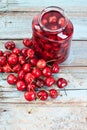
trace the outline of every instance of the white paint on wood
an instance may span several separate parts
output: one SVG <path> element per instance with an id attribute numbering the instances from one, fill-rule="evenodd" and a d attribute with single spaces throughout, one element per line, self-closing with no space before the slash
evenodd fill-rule
<path id="1" fill-rule="evenodd" d="M 63 77 L 70 81 L 67 87 L 67 97 L 64 92 L 65 91 L 60 91 L 63 96 L 59 96 L 57 99 L 53 100 L 49 98 L 48 100 L 44 102 L 38 100 L 30 103 L 26 101 L 25 100 L 23 96 L 23 92 L 19 92 L 17 91 L 15 86 L 11 86 L 7 84 L 6 80 L 2 80 L 1 73 L 0 76 L 0 126 L 0 130 L 38 130 L 36 129 L 41 130 L 39 129 L 46 130 L 87 130 L 87 42 L 85 41 L 72 41 L 72 47 L 70 56 L 67 62 L 63 63 L 61 66 L 61 71 L 59 75 L 56 76 L 61 77 Z M 32 0 L 33 1 L 27 0 L 29 1 L 21 0 L 0 0 L 0 39 L 21 39 L 26 37 L 30 37 L 32 34 L 31 23 L 34 16 L 40 11 L 44 8 L 50 5 L 56 5 L 62 7 L 66 12 L 72 21 L 74 25 L 75 29 L 73 39 L 76 40 L 87 40 L 87 1 L 85 0 L 71 0 L 73 1 L 68 0 L 65 2 L 62 0 L 47 0 L 42 0 L 44 1 L 36 0 L 38 1 Z M 0 40 L 0 49 L 4 49 L 4 40 Z M 21 45 L 21 41 L 19 40 L 17 41 L 16 42 L 18 47 L 22 47 Z M 6 75 L 5 74 L 4 79 L 6 79 Z"/>
<path id="2" fill-rule="evenodd" d="M 81 6 L 86 6 L 87 5 L 87 1 L 85 0 L 76 0 L 78 1 L 75 0 L 71 1 L 67 0 L 67 2 L 65 2 L 62 0 L 50 0 L 52 1 L 48 0 L 49 1 L 45 0 L 42 1 L 38 0 L 37 1 L 31 0 L 33 1 L 29 0 L 28 1 L 22 0 L 8 0 L 8 4 L 12 4 L 16 5 L 14 4 L 19 5 L 25 6 L 25 5 L 29 7 L 34 7 L 32 8 L 36 7 L 41 6 L 39 7 L 48 6 L 78 6 L 76 5 Z"/>
<path id="3" fill-rule="evenodd" d="M 0 13 L 0 39 L 16 39 L 14 38 L 18 39 L 26 37 L 31 37 L 32 35 L 32 23 L 33 17 L 38 13 L 23 12 L 25 13 Z M 70 18 L 74 25 L 74 33 L 73 37 L 74 41 L 76 39 L 81 39 L 79 40 L 83 39 L 86 40 L 87 38 L 87 28 L 85 28 L 87 25 L 87 17 L 85 16 L 82 17 L 78 16 L 77 17 L 79 18 L 76 18 L 75 13 L 71 15 L 73 15 L 74 16 L 70 16 Z M 86 14 L 87 16 L 87 13 Z"/>
<path id="4" fill-rule="evenodd" d="M 87 1 L 85 0 L 84 1 L 83 3 L 83 0 L 77 0 L 77 1 L 75 0 L 71 1 L 67 0 L 67 2 L 65 2 L 62 0 L 50 0 L 52 1 L 48 0 L 49 1 L 45 0 L 42 1 L 38 0 L 37 1 L 31 0 L 33 1 L 27 0 L 29 1 L 21 0 L 1 0 L 0 3 L 0 11 L 39 11 L 48 6 L 58 6 L 62 8 L 67 11 L 69 10 L 70 11 L 81 11 L 81 10 L 85 12 L 87 8 Z"/>
<path id="5" fill-rule="evenodd" d="M 3 130 L 3 129 L 8 130 L 12 130 L 14 127 L 14 130 L 41 130 L 39 129 L 46 130 L 80 130 L 86 130 L 87 126 L 87 107 L 71 107 L 73 106 L 67 107 L 46 107 L 48 106 L 42 107 L 33 107 L 29 105 L 31 104 L 15 104 L 15 108 L 13 104 L 11 105 L 4 104 L 0 104 L 0 129 Z"/>
<path id="6" fill-rule="evenodd" d="M 29 102 L 24 99 L 24 93 L 22 92 L 16 91 L 15 92 L 13 88 L 13 92 L 9 91 L 6 92 L 2 91 L 0 93 L 0 102 L 3 103 L 11 103 L 15 104 L 15 103 L 19 104 L 19 103 L 21 104 L 22 103 L 26 104 L 27 103 L 35 105 L 36 106 L 41 105 L 45 106 L 43 105 L 52 106 L 65 106 L 66 103 L 66 106 L 72 106 L 70 105 L 79 106 L 86 106 L 87 104 L 87 90 L 66 90 L 67 94 L 67 97 L 64 91 L 60 91 L 60 94 L 63 96 L 57 96 L 59 97 L 53 100 L 49 98 L 48 99 L 47 101 L 39 101 L 38 99 L 35 101 Z"/>
<path id="7" fill-rule="evenodd" d="M 61 77 L 65 78 L 68 82 L 68 87 L 67 85 L 66 90 L 69 89 L 70 90 L 75 89 L 73 90 L 82 89 L 80 90 L 85 89 L 87 89 L 87 67 L 78 67 L 80 68 L 76 67 L 61 67 L 61 69 L 60 73 L 55 75 L 55 77 L 56 81 L 59 77 Z M 0 91 L 15 91 L 13 90 L 17 91 L 16 90 L 15 86 L 11 85 L 13 86 L 8 85 L 7 80 L 6 82 L 7 75 L 5 74 L 0 74 L 0 85 L 3 87 L 0 87 Z M 56 88 L 56 84 L 55 86 L 52 86 Z"/>

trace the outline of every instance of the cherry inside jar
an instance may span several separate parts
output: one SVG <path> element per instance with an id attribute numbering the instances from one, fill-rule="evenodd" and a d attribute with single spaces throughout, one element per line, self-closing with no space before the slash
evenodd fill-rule
<path id="1" fill-rule="evenodd" d="M 53 7 L 48 7 L 44 9 L 41 13 L 35 16 L 32 22 L 33 36 L 32 38 L 34 46 L 35 51 L 38 57 L 41 58 L 45 59 L 46 61 L 50 60 L 54 60 L 60 63 L 64 62 L 68 57 L 70 48 L 70 44 L 72 39 L 73 30 L 73 26 L 70 20 L 65 16 L 64 12 L 61 8 L 51 6 Z"/>

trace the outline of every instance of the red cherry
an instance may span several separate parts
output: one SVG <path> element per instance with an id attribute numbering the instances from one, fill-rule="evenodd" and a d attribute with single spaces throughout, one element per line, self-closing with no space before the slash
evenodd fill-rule
<path id="1" fill-rule="evenodd" d="M 57 82 L 57 84 L 59 88 L 63 88 L 67 86 L 67 82 L 66 79 L 62 78 L 59 78 Z"/>
<path id="2" fill-rule="evenodd" d="M 0 50 L 0 56 L 3 56 L 3 52 L 4 51 Z"/>
<path id="3" fill-rule="evenodd" d="M 34 56 L 34 50 L 30 48 L 30 49 L 27 50 L 27 57 L 29 58 L 33 58 Z"/>
<path id="4" fill-rule="evenodd" d="M 36 88 L 36 85 L 33 83 L 27 85 L 27 89 L 28 91 L 33 90 L 37 89 Z"/>
<path id="5" fill-rule="evenodd" d="M 43 87 L 45 83 L 44 84 L 44 80 L 39 78 L 39 79 L 36 80 L 36 85 L 38 88 L 42 88 Z"/>
<path id="6" fill-rule="evenodd" d="M 47 77 L 45 80 L 45 84 L 46 82 L 47 87 L 51 87 L 55 82 L 55 79 L 54 78 L 50 76 L 51 77 Z"/>
<path id="7" fill-rule="evenodd" d="M 51 68 L 52 73 L 58 73 L 60 69 L 60 68 L 57 63 L 54 63 L 52 66 L 52 70 Z"/>
<path id="8" fill-rule="evenodd" d="M 57 17 L 56 16 L 52 16 L 50 17 L 49 18 L 49 23 L 56 23 L 57 21 Z"/>
<path id="9" fill-rule="evenodd" d="M 36 66 L 39 68 L 42 69 L 46 66 L 46 61 L 42 59 L 41 59 L 39 60 L 38 61 Z"/>
<path id="10" fill-rule="evenodd" d="M 31 68 L 31 64 L 29 63 L 25 63 L 22 67 L 22 69 L 26 72 L 30 72 Z"/>
<path id="11" fill-rule="evenodd" d="M 18 73 L 18 79 L 20 80 L 24 80 L 25 74 L 26 73 L 22 70 L 21 69 Z"/>
<path id="12" fill-rule="evenodd" d="M 61 17 L 58 22 L 59 25 L 64 26 L 66 22 L 65 18 Z"/>
<path id="13" fill-rule="evenodd" d="M 9 74 L 7 78 L 7 82 L 12 85 L 16 84 L 17 80 L 17 77 L 15 75 L 11 74 Z"/>
<path id="14" fill-rule="evenodd" d="M 13 68 L 13 72 L 17 73 L 18 72 L 21 70 L 21 65 L 20 64 L 16 64 Z"/>
<path id="15" fill-rule="evenodd" d="M 4 68 L 0 67 L 0 73 L 3 73 L 3 69 Z"/>
<path id="16" fill-rule="evenodd" d="M 52 75 L 52 73 L 50 67 L 46 66 L 42 71 L 42 74 L 47 77 Z"/>
<path id="17" fill-rule="evenodd" d="M 26 74 L 25 75 L 25 82 L 28 83 L 32 83 L 33 82 L 35 78 L 33 74 L 32 73 L 28 73 Z"/>
<path id="18" fill-rule="evenodd" d="M 27 57 L 27 52 L 28 48 L 24 48 L 21 50 L 21 54 L 26 57 Z"/>
<path id="19" fill-rule="evenodd" d="M 55 98 L 59 95 L 58 94 L 57 90 L 53 89 L 50 89 L 49 91 L 49 95 L 51 98 Z"/>
<path id="20" fill-rule="evenodd" d="M 31 61 L 30 62 L 32 66 L 36 66 L 38 59 L 37 58 L 33 58 L 29 60 Z"/>
<path id="21" fill-rule="evenodd" d="M 39 99 L 44 101 L 47 100 L 48 96 L 48 93 L 44 90 L 40 90 L 37 94 L 37 96 Z"/>
<path id="22" fill-rule="evenodd" d="M 5 43 L 5 48 L 11 50 L 15 48 L 15 43 L 13 41 L 9 41 Z"/>
<path id="23" fill-rule="evenodd" d="M 42 22 L 43 25 L 46 25 L 48 21 L 45 19 L 43 19 Z"/>
<path id="24" fill-rule="evenodd" d="M 27 47 L 31 47 L 32 45 L 32 40 L 28 38 L 26 38 L 23 40 L 23 44 Z"/>
<path id="25" fill-rule="evenodd" d="M 2 56 L 0 56 L 0 66 L 2 66 L 6 64 L 6 57 Z"/>
<path id="26" fill-rule="evenodd" d="M 3 66 L 3 72 L 8 73 L 12 72 L 11 71 L 11 68 L 9 64 L 7 64 Z"/>
<path id="27" fill-rule="evenodd" d="M 10 56 L 11 52 L 9 51 L 4 51 L 3 56 L 7 58 Z"/>
<path id="28" fill-rule="evenodd" d="M 17 90 L 22 91 L 24 91 L 26 88 L 26 84 L 22 81 L 21 80 L 16 83 Z"/>
<path id="29" fill-rule="evenodd" d="M 14 48 L 12 51 L 12 53 L 17 54 L 15 55 L 20 55 L 21 50 L 18 48 Z"/>
<path id="30" fill-rule="evenodd" d="M 44 49 L 47 50 L 48 50 L 52 49 L 52 45 L 51 45 L 47 43 L 44 44 Z"/>
<path id="31" fill-rule="evenodd" d="M 32 101 L 36 99 L 36 92 L 31 90 L 32 91 L 26 92 L 25 91 L 24 96 L 27 101 Z"/>
<path id="32" fill-rule="evenodd" d="M 22 64 L 26 63 L 26 58 L 23 56 L 19 56 L 18 58 L 19 64 L 24 65 Z"/>
<path id="33" fill-rule="evenodd" d="M 39 78 L 41 75 L 41 70 L 37 69 L 39 68 L 35 68 L 32 70 L 32 74 L 36 77 L 34 78 Z"/>
<path id="34" fill-rule="evenodd" d="M 8 62 L 10 65 L 14 65 L 17 64 L 18 60 L 18 58 L 16 54 L 11 54 L 8 58 Z"/>

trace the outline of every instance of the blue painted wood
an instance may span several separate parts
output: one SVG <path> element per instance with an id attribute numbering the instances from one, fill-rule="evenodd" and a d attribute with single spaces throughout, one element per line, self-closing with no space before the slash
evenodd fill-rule
<path id="1" fill-rule="evenodd" d="M 47 101 L 43 102 L 38 100 L 30 103 L 26 101 L 23 97 L 23 93 L 17 91 L 15 86 L 11 86 L 7 84 L 6 80 L 3 80 L 2 81 L 2 77 L 0 74 L 0 130 L 29 130 L 27 129 L 34 130 L 41 130 L 66 130 L 64 129 L 71 130 L 86 130 L 87 128 L 87 66 L 87 41 L 81 41 L 83 40 L 87 40 L 87 0 L 71 0 L 73 1 L 67 0 L 0 0 L 0 39 L 20 39 L 25 37 L 29 37 L 32 33 L 31 24 L 33 18 L 37 13 L 37 12 L 42 10 L 44 8 L 51 5 L 52 6 L 54 5 L 62 7 L 67 13 L 74 25 L 74 34 L 73 39 L 79 41 L 72 41 L 70 59 L 69 61 L 62 64 L 60 73 L 58 74 L 56 78 L 60 77 L 64 77 L 68 80 L 67 93 L 67 97 L 64 92 L 65 91 L 61 91 L 62 97 L 58 95 L 58 98 L 54 100 L 48 99 Z M 4 50 L 4 43 L 8 40 L 0 40 L 0 49 Z M 18 47 L 22 47 L 21 42 L 20 40 L 13 40 L 16 42 L 16 46 Z M 4 79 L 6 78 L 6 74 L 4 75 Z M 47 107 L 50 106 L 49 108 Z"/>
<path id="2" fill-rule="evenodd" d="M 66 1 L 62 0 L 41 0 L 43 1 L 39 0 L 34 1 L 36 0 L 8 0 L 8 3 L 11 4 L 20 4 L 30 6 L 34 6 L 32 7 L 37 6 L 35 7 L 41 6 L 39 7 L 44 6 L 52 5 L 59 6 L 87 6 L 87 0 L 71 0 L 73 1 L 67 0 L 68 1 L 64 0 Z"/>
<path id="3" fill-rule="evenodd" d="M 1 13 L 0 16 L 0 39 L 21 39 L 25 37 L 30 37 L 32 34 L 32 29 L 31 24 L 32 26 L 32 21 L 33 17 L 38 13 L 30 13 L 28 12 L 24 13 L 20 12 L 18 13 L 14 12 L 16 13 Z M 83 16 L 80 16 L 80 13 L 77 14 L 73 13 L 68 13 L 68 14 L 70 18 L 73 23 L 74 27 L 74 32 L 73 39 L 76 40 L 87 40 L 87 16 L 86 16 L 87 14 L 86 13 L 82 13 Z"/>
<path id="4" fill-rule="evenodd" d="M 1 13 L 0 14 L 0 39 L 13 39 L 17 38 L 18 39 L 26 37 L 31 36 L 32 31 L 31 27 L 31 23 L 33 18 L 36 14 L 35 12 L 31 13 L 28 12 L 32 11 L 40 11 L 47 6 L 52 5 L 56 5 L 64 8 L 66 12 L 70 18 L 74 25 L 74 32 L 73 39 L 76 40 L 87 40 L 87 27 L 86 29 L 87 23 L 87 1 L 85 0 L 71 0 L 73 1 L 67 0 L 67 2 L 63 0 L 41 0 L 43 1 L 39 0 L 35 1 L 36 0 L 26 0 L 28 1 L 22 0 L 1 0 L 0 3 L 0 11 L 2 11 Z M 18 13 L 8 13 L 8 10 L 9 11 L 18 11 Z M 20 11 L 29 11 L 25 13 L 24 13 Z M 7 11 L 7 13 L 3 13 L 3 11 L 5 11 Z"/>
<path id="5" fill-rule="evenodd" d="M 67 0 L 68 1 L 60 0 L 41 0 L 43 1 L 39 0 L 34 1 L 36 0 L 1 0 L 0 3 L 0 11 L 8 11 L 6 10 L 13 11 L 27 11 L 32 10 L 34 11 L 42 9 L 48 6 L 58 6 L 64 8 L 67 12 L 67 8 L 72 11 L 78 10 L 75 8 L 79 8 L 80 10 L 84 10 L 84 12 L 87 7 L 87 1 L 85 0 L 71 0 L 73 1 Z"/>

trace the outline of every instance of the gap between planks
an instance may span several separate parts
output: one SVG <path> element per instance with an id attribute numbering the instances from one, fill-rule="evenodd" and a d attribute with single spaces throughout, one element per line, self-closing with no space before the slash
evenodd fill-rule
<path id="1" fill-rule="evenodd" d="M 3 102 L 0 102 L 0 106 L 3 105 L 21 105 L 19 106 L 24 105 L 28 105 L 28 107 L 51 107 L 51 108 L 55 107 L 59 108 L 57 107 L 63 107 L 64 108 L 68 107 L 72 108 L 76 107 L 80 108 L 78 107 L 83 107 L 81 108 L 86 107 L 87 109 L 87 102 L 67 102 L 65 103 L 61 101 L 62 102 L 57 102 L 49 101 L 51 102 L 47 101 L 41 102 L 43 101 L 36 102 L 38 101 L 32 102 L 15 102 L 17 101 L 13 102 L 15 101 L 11 102 L 7 101 L 5 102 L 1 101 Z"/>

